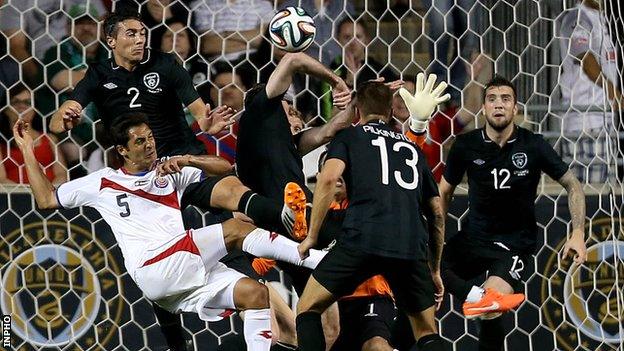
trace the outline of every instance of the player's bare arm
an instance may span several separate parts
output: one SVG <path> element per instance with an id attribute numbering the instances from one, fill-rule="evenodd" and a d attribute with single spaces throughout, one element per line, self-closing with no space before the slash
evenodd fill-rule
<path id="1" fill-rule="evenodd" d="M 603 75 L 602 68 L 600 64 L 594 55 L 590 52 L 586 52 L 576 57 L 580 60 L 582 67 L 583 71 L 588 77 L 593 82 L 600 87 L 606 87 L 605 91 L 607 91 L 608 99 L 612 101 L 619 101 L 621 104 L 622 96 L 620 90 L 618 90 L 617 86 Z"/>
<path id="2" fill-rule="evenodd" d="M 351 100 L 351 93 L 345 82 L 333 72 L 318 61 L 303 53 L 287 53 L 281 60 L 267 82 L 266 91 L 268 99 L 276 97 L 286 92 L 292 82 L 292 78 L 293 74 L 299 72 L 314 76 L 328 83 L 332 88 L 333 103 L 340 109 L 345 109 Z"/>
<path id="3" fill-rule="evenodd" d="M 447 182 L 443 175 L 439 184 L 438 188 L 440 195 L 440 204 L 441 208 L 444 218 L 446 218 L 448 211 L 449 205 L 452 199 L 455 190 L 455 186 Z"/>
<path id="4" fill-rule="evenodd" d="M 66 100 L 60 107 L 53 115 L 52 119 L 50 123 L 50 130 L 54 133 L 61 133 L 67 131 L 71 129 L 80 123 L 81 119 L 82 106 L 77 101 L 71 100 Z"/>
<path id="5" fill-rule="evenodd" d="M 586 250 L 584 230 L 585 226 L 585 216 L 586 212 L 585 203 L 585 195 L 581 184 L 571 171 L 567 171 L 558 181 L 566 190 L 568 194 L 568 205 L 571 216 L 572 232 L 564 246 L 563 253 L 563 257 L 567 257 L 571 249 L 574 253 L 573 255 L 575 263 L 582 264 L 586 259 Z"/>
<path id="6" fill-rule="evenodd" d="M 305 155 L 318 147 L 331 141 L 337 132 L 350 126 L 354 122 L 355 116 L 355 104 L 352 100 L 347 108 L 339 112 L 325 124 L 321 126 L 308 129 L 303 132 L 298 144 L 298 150 L 301 155 Z"/>
<path id="7" fill-rule="evenodd" d="M 173 156 L 159 163 L 157 167 L 157 173 L 162 176 L 163 175 L 179 173 L 183 168 L 189 166 L 201 169 L 207 176 L 213 176 L 224 175 L 232 170 L 232 165 L 226 160 L 218 156 L 210 155 L 185 155 L 183 156 Z"/>
<path id="8" fill-rule="evenodd" d="M 190 104 L 187 107 L 196 121 L 197 121 L 202 131 L 206 132 L 209 134 L 214 135 L 220 132 L 224 129 L 234 124 L 237 111 L 234 109 L 225 105 L 219 106 L 211 110 L 210 106 L 204 103 L 202 99 L 198 98 Z"/>
<path id="9" fill-rule="evenodd" d="M 308 237 L 298 246 L 299 253 L 302 259 L 308 256 L 309 249 L 315 246 L 317 242 L 319 233 L 321 226 L 325 219 L 331 203 L 334 199 L 335 189 L 336 184 L 345 169 L 345 163 L 341 160 L 333 158 L 327 160 L 317 178 L 317 184 L 315 190 L 311 217 L 309 227 Z"/>
<path id="10" fill-rule="evenodd" d="M 34 141 L 28 132 L 30 125 L 22 120 L 18 120 L 13 127 L 13 133 L 15 141 L 23 155 L 27 171 L 32 192 L 37 204 L 40 209 L 53 209 L 59 207 L 55 194 L 55 188 L 43 172 L 34 154 Z"/>
<path id="11" fill-rule="evenodd" d="M 430 266 L 433 280 L 437 290 L 435 298 L 436 304 L 436 309 L 439 309 L 444 295 L 444 287 L 441 276 L 441 267 L 442 253 L 444 244 L 445 228 L 445 213 L 442 211 L 441 198 L 436 196 L 429 199 L 427 211 L 425 213 L 428 221 L 429 229 L 429 248 L 431 253 L 430 260 Z"/>

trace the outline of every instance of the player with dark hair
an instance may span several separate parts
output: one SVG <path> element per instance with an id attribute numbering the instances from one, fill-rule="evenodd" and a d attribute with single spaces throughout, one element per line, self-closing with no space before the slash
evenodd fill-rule
<path id="1" fill-rule="evenodd" d="M 116 117 L 129 112 L 142 112 L 148 116 L 150 127 L 154 133 L 158 150 L 160 156 L 205 153 L 203 146 L 195 137 L 185 119 L 183 106 L 187 107 L 202 129 L 211 134 L 216 133 L 234 122 L 233 117 L 235 111 L 223 106 L 212 111 L 202 100 L 193 86 L 192 81 L 188 73 L 176 60 L 174 55 L 146 49 L 146 29 L 137 14 L 129 12 L 109 13 L 103 24 L 106 43 L 113 53 L 110 59 L 90 65 L 83 79 L 77 84 L 70 99 L 64 102 L 53 116 L 50 126 L 51 132 L 60 133 L 71 129 L 80 122 L 82 109 L 91 102 L 95 104 L 98 115 L 107 131 Z"/>
<path id="2" fill-rule="evenodd" d="M 196 312 L 204 320 L 212 320 L 226 309 L 246 310 L 244 332 L 248 350 L 267 351 L 271 344 L 271 329 L 268 290 L 264 285 L 218 262 L 228 251 L 238 248 L 257 256 L 274 258 L 313 269 L 325 254 L 316 250 L 312 258 L 301 259 L 295 242 L 242 221 L 234 219 L 206 227 L 184 231 L 180 209 L 184 192 L 188 184 L 196 182 L 205 174 L 219 174 L 228 163 L 217 157 L 189 155 L 174 157 L 157 164 L 157 156 L 154 138 L 144 115 L 134 114 L 125 116 L 114 124 L 110 132 L 116 150 L 124 160 L 124 166 L 116 171 L 108 167 L 84 177 L 61 184 L 56 190 L 40 168 L 33 151 L 34 140 L 28 132 L 30 126 L 23 121 L 18 121 L 13 129 L 14 138 L 23 154 L 33 193 L 38 206 L 47 209 L 87 206 L 95 208 L 110 226 L 121 249 L 128 273 L 147 298 L 169 312 Z"/>
<path id="3" fill-rule="evenodd" d="M 80 123 L 82 110 L 93 101 L 97 110 L 97 116 L 102 122 L 104 130 L 110 130 L 116 117 L 126 114 L 140 112 L 147 115 L 149 125 L 154 134 L 159 157 L 188 154 L 195 155 L 205 154 L 206 150 L 187 124 L 183 107 L 186 106 L 204 132 L 215 134 L 233 123 L 234 110 L 226 106 L 220 106 L 212 110 L 203 102 L 193 85 L 190 75 L 177 61 L 175 55 L 146 48 L 146 37 L 147 29 L 137 13 L 126 11 L 109 13 L 102 23 L 107 46 L 113 51 L 110 59 L 89 65 L 85 76 L 76 86 L 70 98 L 62 104 L 53 116 L 50 125 L 50 131 L 57 133 L 68 131 Z M 183 350 L 187 342 L 182 339 L 184 334 L 178 317 L 169 314 L 154 305 L 157 318 L 168 343 L 172 351 Z M 109 141 L 104 140 L 106 147 Z"/>
<path id="4" fill-rule="evenodd" d="M 443 342 L 438 334 L 434 316 L 436 308 L 441 303 L 444 289 L 440 274 L 440 263 L 444 238 L 444 223 L 437 187 L 420 149 L 401 133 L 397 133 L 386 124 L 391 116 L 392 92 L 381 82 L 371 81 L 358 88 L 355 101 L 355 112 L 362 124 L 342 130 L 330 144 L 326 162 L 320 174 L 315 193 L 308 236 L 299 246 L 302 257 L 306 257 L 310 248 L 315 246 L 319 232 L 332 199 L 336 182 L 342 175 L 346 183 L 350 203 L 337 242 L 313 273 L 298 303 L 297 332 L 300 351 L 325 350 L 319 315 L 338 298 L 353 292 L 357 286 L 370 277 L 380 274 L 387 280 L 394 294 L 398 307 L 408 314 L 420 351 L 442 350 Z M 429 79 L 424 88 L 432 101 L 444 101 L 449 95 L 439 98 L 433 94 L 435 80 Z M 427 217 L 429 227 L 427 231 L 423 216 Z"/>
<path id="5" fill-rule="evenodd" d="M 513 119 L 517 112 L 517 96 L 513 83 L 497 75 L 486 85 L 483 95 L 483 109 L 486 121 L 485 127 L 458 136 L 449 153 L 446 163 L 446 169 L 439 186 L 443 210 L 446 215 L 455 188 L 467 173 L 469 206 L 467 215 L 460 232 L 447 242 L 444 253 L 443 266 L 444 283 L 455 297 L 465 301 L 463 311 L 466 318 L 483 318 L 479 342 L 481 351 L 502 350 L 505 334 L 500 314 L 518 306 L 524 299 L 522 281 L 527 267 L 533 264 L 532 257 L 536 242 L 535 198 L 542 171 L 547 174 L 563 186 L 568 194 L 568 205 L 572 220 L 572 233 L 564 246 L 564 258 L 571 251 L 575 252 L 574 261 L 580 265 L 586 258 L 586 248 L 584 240 L 585 198 L 581 184 L 544 138 L 514 124 Z M 487 272 L 487 279 L 481 287 L 471 285 L 467 282 Z"/>

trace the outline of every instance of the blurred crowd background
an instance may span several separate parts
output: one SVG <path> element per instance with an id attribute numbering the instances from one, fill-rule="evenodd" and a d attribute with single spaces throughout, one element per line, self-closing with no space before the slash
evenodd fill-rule
<path id="1" fill-rule="evenodd" d="M 0 183 L 28 183 L 21 156 L 12 141 L 10 128 L 18 118 L 31 120 L 38 138 L 36 153 L 49 178 L 57 183 L 104 167 L 106 160 L 97 111 L 92 105 L 86 108 L 82 124 L 69 133 L 58 135 L 46 132 L 51 115 L 69 96 L 73 88 L 83 77 L 89 63 L 108 58 L 109 53 L 102 36 L 101 19 L 109 12 L 120 9 L 132 9 L 139 12 L 148 31 L 150 49 L 173 53 L 188 71 L 202 98 L 213 106 L 225 104 L 242 111 L 244 92 L 258 82 L 265 82 L 284 53 L 271 46 L 266 26 L 275 12 L 286 6 L 302 6 L 314 19 L 317 31 L 314 44 L 306 52 L 337 72 L 353 89 L 366 80 L 383 77 L 388 81 L 403 79 L 407 89 L 413 90 L 415 75 L 422 71 L 435 73 L 450 84 L 451 99 L 433 118 L 425 151 L 437 177 L 441 176 L 445 151 L 457 133 L 482 126 L 479 116 L 483 84 L 496 73 L 511 79 L 518 87 L 520 110 L 516 123 L 542 133 L 562 153 L 584 182 L 602 184 L 621 175 L 620 122 L 623 28 L 621 4 L 617 1 L 600 1 L 390 0 L 384 1 L 338 0 L 0 0 Z M 330 88 L 308 77 L 299 76 L 289 91 L 306 125 L 319 125 L 333 117 Z M 236 158 L 236 125 L 215 136 L 201 133 L 197 125 L 192 126 L 210 154 L 220 154 L 231 162 Z M 400 98 L 394 97 L 393 124 L 398 131 L 407 127 L 408 112 Z M 587 63 L 578 57 L 591 54 L 598 65 L 598 76 L 592 78 Z"/>

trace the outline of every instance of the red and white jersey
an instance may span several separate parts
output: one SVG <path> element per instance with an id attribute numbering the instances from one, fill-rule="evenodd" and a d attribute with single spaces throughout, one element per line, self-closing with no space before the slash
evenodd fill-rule
<path id="1" fill-rule="evenodd" d="M 141 264 L 146 250 L 159 246 L 185 231 L 180 208 L 182 194 L 188 185 L 201 179 L 202 170 L 191 167 L 184 167 L 181 173 L 159 177 L 154 170 L 136 175 L 125 173 L 123 169 L 115 170 L 107 167 L 84 177 L 61 184 L 56 191 L 58 203 L 65 208 L 88 206 L 96 209 L 111 228 L 123 254 L 127 271 L 133 276 L 134 270 Z"/>

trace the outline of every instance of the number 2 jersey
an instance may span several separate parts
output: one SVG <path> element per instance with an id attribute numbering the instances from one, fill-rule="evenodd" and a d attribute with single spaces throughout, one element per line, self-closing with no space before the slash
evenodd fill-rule
<path id="1" fill-rule="evenodd" d="M 201 180 L 202 170 L 191 167 L 184 167 L 180 173 L 157 178 L 155 170 L 135 175 L 125 173 L 123 169 L 117 170 L 106 168 L 60 185 L 56 190 L 57 202 L 64 208 L 88 206 L 97 210 L 112 230 L 124 257 L 126 269 L 133 278 L 133 271 L 141 264 L 146 250 L 160 245 L 185 232 L 180 209 L 180 203 L 183 192 L 189 184 Z"/>
<path id="2" fill-rule="evenodd" d="M 478 129 L 458 136 L 448 155 L 444 177 L 451 185 L 458 185 L 466 172 L 468 179 L 469 212 L 462 224 L 462 229 L 471 237 L 491 242 L 498 242 L 512 249 L 521 251 L 534 250 L 536 237 L 535 201 L 537 189 L 542 171 L 557 181 L 567 172 L 568 167 L 550 145 L 542 136 L 520 127 L 516 126 L 513 134 L 504 146 L 500 147 L 489 139 L 484 129 Z"/>
<path id="3" fill-rule="evenodd" d="M 153 50 L 146 50 L 144 60 L 139 63 L 133 71 L 128 71 L 114 62 L 113 58 L 89 65 L 84 79 L 79 82 L 73 92 L 71 99 L 76 101 L 84 107 L 93 102 L 106 131 L 110 128 L 114 119 L 123 114 L 134 112 L 146 113 L 156 141 L 158 157 L 188 154 L 205 154 L 205 148 L 197 139 L 186 121 L 183 108 L 198 99 L 199 95 L 193 86 L 189 73 L 178 63 L 173 55 Z"/>
<path id="4" fill-rule="evenodd" d="M 366 124 L 348 128 L 338 133 L 329 146 L 327 159 L 341 159 L 346 165 L 343 175 L 347 188 L 349 203 L 342 226 L 343 234 L 339 237 L 340 244 L 371 254 L 404 259 L 427 258 L 428 229 L 426 229 L 422 212 L 428 205 L 428 200 L 438 195 L 438 189 L 421 150 L 405 136 L 379 121 L 372 121 Z"/>

